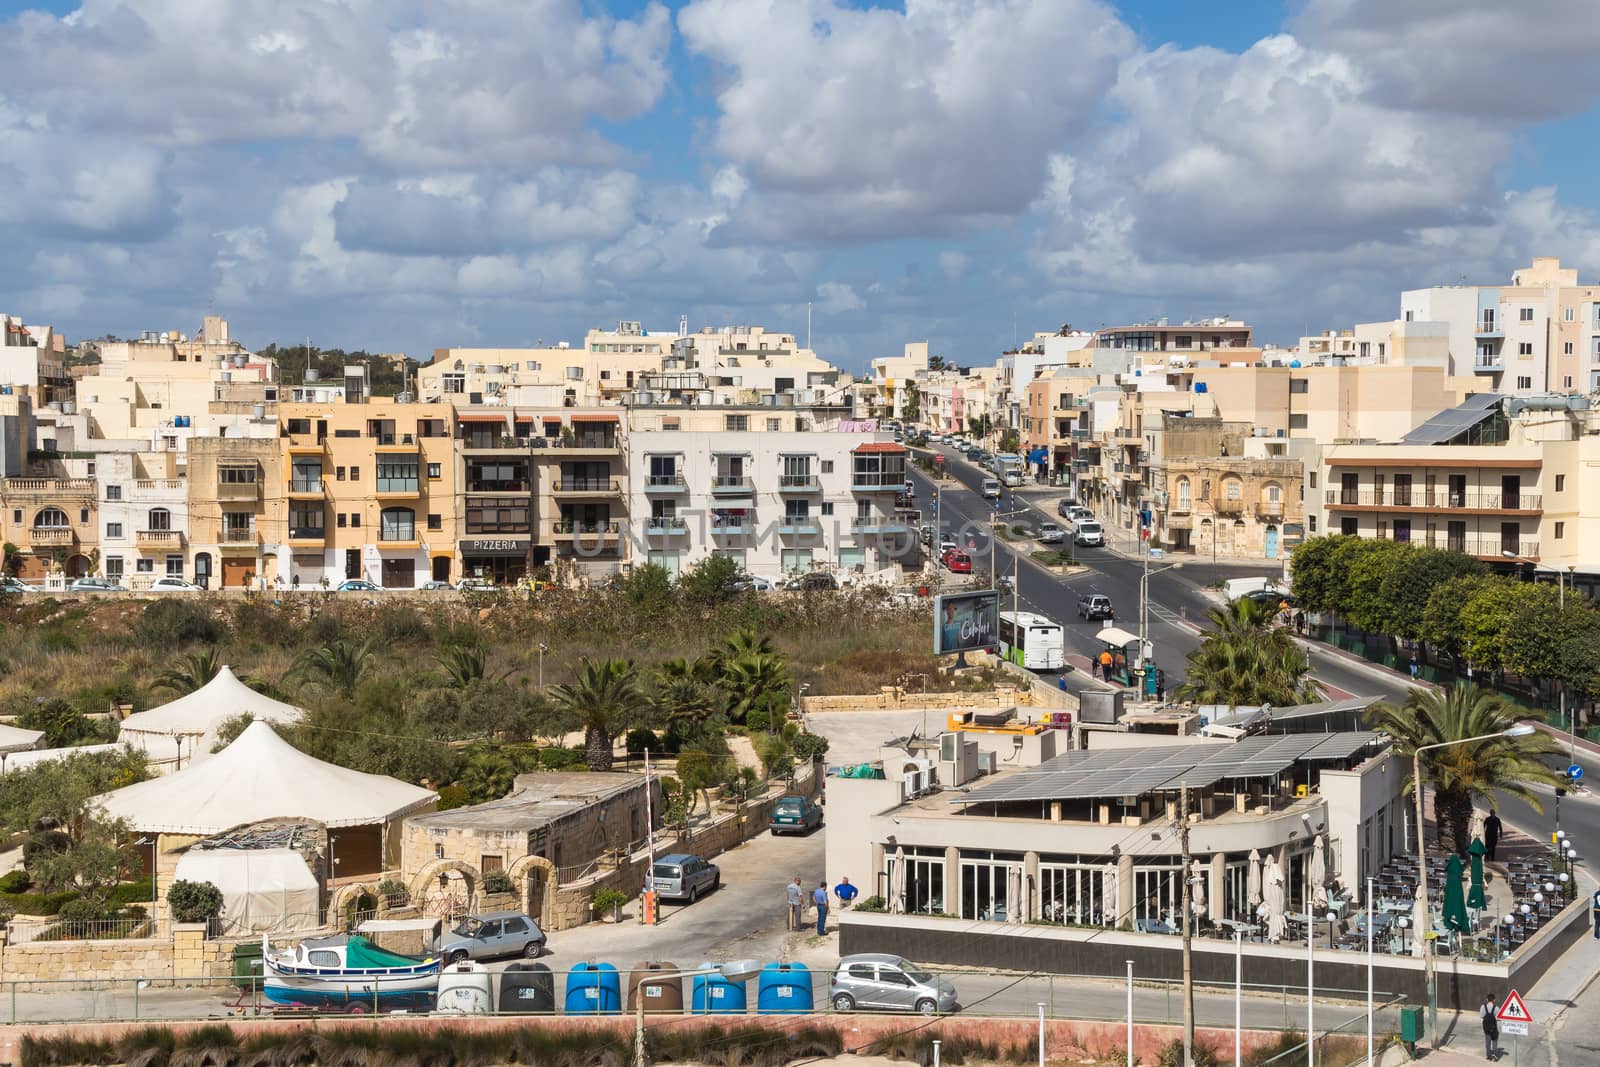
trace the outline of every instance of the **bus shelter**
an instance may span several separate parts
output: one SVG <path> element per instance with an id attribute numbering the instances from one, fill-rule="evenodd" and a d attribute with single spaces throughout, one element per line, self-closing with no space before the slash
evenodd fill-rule
<path id="1" fill-rule="evenodd" d="M 1139 637 L 1117 626 L 1107 626 L 1096 634 L 1096 640 L 1101 644 L 1103 652 L 1111 656 L 1110 679 L 1126 686 L 1134 685 L 1133 677 L 1138 659 Z M 1096 666 L 1100 664 L 1100 653 L 1096 652 L 1095 657 Z"/>

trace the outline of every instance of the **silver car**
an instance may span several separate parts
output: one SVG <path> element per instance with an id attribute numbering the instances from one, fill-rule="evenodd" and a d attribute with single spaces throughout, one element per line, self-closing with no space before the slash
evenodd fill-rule
<path id="1" fill-rule="evenodd" d="M 661 899 L 684 900 L 692 904 L 704 893 L 713 891 L 720 886 L 720 872 L 717 866 L 700 857 L 688 854 L 671 854 L 655 860 L 652 870 L 652 885 Z"/>
<path id="2" fill-rule="evenodd" d="M 505 956 L 522 956 L 533 960 L 543 953 L 547 937 L 532 918 L 524 913 L 507 911 L 467 917 L 441 936 L 434 950 L 449 963 Z"/>
<path id="3" fill-rule="evenodd" d="M 887 954 L 857 954 L 842 958 L 830 981 L 830 999 L 835 1011 L 848 1012 L 860 1009 L 898 1011 L 915 1011 L 923 1014 L 946 1013 L 956 1010 L 956 992 L 953 985 L 901 957 Z"/>

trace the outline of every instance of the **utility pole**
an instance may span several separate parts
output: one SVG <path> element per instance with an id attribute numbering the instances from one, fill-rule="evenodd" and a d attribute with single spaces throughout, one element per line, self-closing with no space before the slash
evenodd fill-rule
<path id="1" fill-rule="evenodd" d="M 1183 1043 L 1185 1067 L 1194 1067 L 1195 1018 L 1192 961 L 1192 913 L 1190 879 L 1192 875 L 1190 864 L 1188 808 L 1186 784 L 1180 782 L 1180 820 L 1179 835 L 1182 865 L 1182 886 L 1181 899 L 1182 921 L 1182 967 L 1184 1028 Z"/>

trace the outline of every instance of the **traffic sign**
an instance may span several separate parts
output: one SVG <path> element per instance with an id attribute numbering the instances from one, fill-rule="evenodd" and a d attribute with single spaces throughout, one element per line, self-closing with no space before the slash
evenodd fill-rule
<path id="1" fill-rule="evenodd" d="M 1509 1021 L 1500 1023 L 1500 1029 L 1503 1034 L 1524 1037 L 1529 1036 L 1529 1024 L 1520 1022 L 1512 1022 Z"/>
<path id="2" fill-rule="evenodd" d="M 1509 994 L 1497 1013 L 1496 1017 L 1499 1021 L 1525 1024 L 1532 1021 L 1531 1014 L 1517 991 L 1513 989 Z"/>
<path id="3" fill-rule="evenodd" d="M 1582 779 L 1584 772 L 1582 766 L 1575 764 L 1571 764 L 1567 770 L 1567 775 L 1569 779 L 1575 782 Z"/>

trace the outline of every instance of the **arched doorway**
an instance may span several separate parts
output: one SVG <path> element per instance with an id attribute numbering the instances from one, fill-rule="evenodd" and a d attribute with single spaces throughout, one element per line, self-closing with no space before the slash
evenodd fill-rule
<path id="1" fill-rule="evenodd" d="M 209 588 L 212 575 L 212 558 L 210 553 L 196 553 L 194 565 L 195 582 L 203 587 Z"/>
<path id="2" fill-rule="evenodd" d="M 1270 525 L 1265 528 L 1265 556 L 1269 559 L 1277 559 L 1279 555 L 1279 531 L 1276 526 Z"/>
<path id="3" fill-rule="evenodd" d="M 557 884 L 557 870 L 550 860 L 537 856 L 525 856 L 513 862 L 507 873 L 512 885 L 520 888 L 524 912 L 536 919 L 542 928 L 548 930 L 553 926 Z"/>
<path id="4" fill-rule="evenodd" d="M 74 554 L 68 558 L 65 568 L 66 575 L 70 580 L 90 575 L 90 561 L 88 557 L 80 554 Z"/>
<path id="5" fill-rule="evenodd" d="M 450 581 L 451 558 L 447 556 L 436 556 L 432 559 L 431 570 L 432 581 Z"/>
<path id="6" fill-rule="evenodd" d="M 474 906 L 482 880 L 481 872 L 475 867 L 461 860 L 439 859 L 426 864 L 413 879 L 409 888 L 411 902 L 424 914 L 435 914 L 448 918 L 469 913 Z"/>

